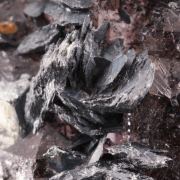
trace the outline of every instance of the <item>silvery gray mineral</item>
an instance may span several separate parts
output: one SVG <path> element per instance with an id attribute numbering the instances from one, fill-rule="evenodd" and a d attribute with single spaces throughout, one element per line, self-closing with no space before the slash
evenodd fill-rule
<path id="1" fill-rule="evenodd" d="M 72 126 L 80 132 L 91 136 L 106 133 L 116 127 L 116 129 L 121 120 L 121 113 L 130 110 L 136 106 L 147 93 L 151 86 L 154 79 L 154 67 L 149 58 L 146 51 L 139 54 L 132 55 L 134 51 L 126 53 L 123 53 L 121 43 L 117 44 L 121 47 L 117 49 L 118 53 L 113 59 L 106 60 L 102 55 L 106 53 L 106 57 L 111 56 L 111 54 L 107 55 L 109 45 L 105 49 L 101 48 L 101 44 L 95 42 L 94 37 L 94 32 L 89 29 L 83 39 L 81 38 L 80 31 L 76 30 L 74 31 L 65 38 L 62 43 L 58 43 L 50 48 L 43 58 L 40 69 L 37 75 L 33 80 L 27 98 L 25 109 L 27 122 L 33 126 L 33 123 L 39 121 L 39 124 L 44 121 L 45 116 L 50 111 L 58 115 L 59 121 L 64 121 Z M 116 115 L 113 122 L 109 123 L 109 118 L 112 114 Z"/>

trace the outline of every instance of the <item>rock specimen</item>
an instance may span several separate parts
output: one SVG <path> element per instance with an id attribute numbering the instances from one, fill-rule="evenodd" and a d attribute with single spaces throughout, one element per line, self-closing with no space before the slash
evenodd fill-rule
<path id="1" fill-rule="evenodd" d="M 84 21 L 82 28 L 75 30 L 68 34 L 63 40 L 51 45 L 42 60 L 39 72 L 33 79 L 27 96 L 25 108 L 25 114 L 28 125 L 36 132 L 41 125 L 54 125 L 56 131 L 70 140 L 72 144 L 65 148 L 54 146 L 50 147 L 46 153 L 39 153 L 34 171 L 36 178 L 43 178 L 47 177 L 54 180 L 59 179 L 98 179 L 102 178 L 127 179 L 145 179 L 149 180 L 153 179 L 148 171 L 160 170 L 167 167 L 168 163 L 171 159 L 165 156 L 160 155 L 145 147 L 139 146 L 133 144 L 107 145 L 107 133 L 122 132 L 123 113 L 128 112 L 138 105 L 150 89 L 154 80 L 155 70 L 154 66 L 151 62 L 147 51 L 142 51 L 138 53 L 132 49 L 126 51 L 123 47 L 123 43 L 119 38 L 109 44 L 105 39 L 109 27 L 108 22 L 104 22 L 98 29 L 93 29 L 88 15 Z M 44 150 L 43 146 L 39 148 Z"/>
<path id="2" fill-rule="evenodd" d="M 128 111 L 135 107 L 146 94 L 151 86 L 154 78 L 154 68 L 150 61 L 146 52 L 144 52 L 137 54 L 132 50 L 126 53 L 122 52 L 122 43 L 116 43 L 117 48 L 112 57 L 108 49 L 114 47 L 107 45 L 103 48 L 101 45 L 103 41 L 96 43 L 94 37 L 94 32 L 89 29 L 88 19 L 86 19 L 81 32 L 77 30 L 74 31 L 65 38 L 63 42 L 51 47 L 45 55 L 41 64 L 39 72 L 32 82 L 30 90 L 28 94 L 25 109 L 27 122 L 33 126 L 33 124 L 41 124 L 44 120 L 47 114 L 51 112 L 58 115 L 58 121 L 63 121 L 75 128 L 80 132 L 91 136 L 103 134 L 112 131 L 114 128 L 121 127 L 121 113 Z M 110 58 L 106 59 L 109 55 Z"/>
<path id="3" fill-rule="evenodd" d="M 0 39 L 0 46 L 5 47 L 0 53 L 0 147 L 11 153 L 0 152 L 0 178 L 25 179 L 70 179 L 74 180 L 87 179 L 91 180 L 104 179 L 144 179 L 148 180 L 157 179 L 178 179 L 179 175 L 178 155 L 180 127 L 179 122 L 180 87 L 178 66 L 179 53 L 166 52 L 170 47 L 178 51 L 179 38 L 178 33 L 178 18 L 179 5 L 175 3 L 170 3 L 165 8 L 159 7 L 167 3 L 158 2 L 158 8 L 166 9 L 166 14 L 154 8 L 151 14 L 158 26 L 152 25 L 151 20 L 146 17 L 153 4 L 148 0 L 130 0 L 126 1 L 114 0 L 43 0 L 37 0 L 28 4 L 24 10 L 25 15 L 33 18 L 25 18 L 21 12 L 19 28 L 17 35 L 3 35 Z M 33 79 L 29 89 L 29 76 L 24 75 L 19 78 L 20 74 L 26 73 L 33 74 L 31 67 L 37 65 L 29 62 L 31 66 L 22 64 L 28 61 L 28 54 L 36 59 L 46 51 L 39 72 Z M 18 47 L 19 54 L 26 54 L 26 56 L 20 56 L 14 52 L 14 47 L 26 33 L 46 23 L 50 23 L 27 36 Z M 10 8 L 13 1 L 8 0 L 0 5 L 0 14 L 3 15 L 4 9 Z M 34 130 L 23 139 L 21 137 L 17 138 L 21 129 L 26 130 Z M 14 0 L 23 10 L 26 1 Z M 173 39 L 168 44 L 164 43 L 166 38 Z M 168 177 L 173 168 L 173 178 Z M 172 164 L 167 156 L 174 158 Z M 132 141 L 138 142 L 142 145 L 135 145 Z M 160 54 L 165 50 L 164 59 Z M 173 146 L 177 149 L 169 153 Z M 158 151 L 161 147 L 168 151 Z M 168 58 L 173 53 L 173 60 Z M 152 38 L 156 40 L 152 45 Z M 24 122 L 24 113 L 26 117 L 26 122 Z M 20 10 L 14 6 L 15 11 Z M 138 46 L 139 40 L 142 46 Z M 9 19 L 3 16 L 2 19 Z M 14 20 L 18 21 L 14 15 Z M 145 142 L 146 147 L 142 146 Z M 143 98 L 142 104 L 139 104 Z"/>
<path id="4" fill-rule="evenodd" d="M 53 180 L 78 179 L 76 180 L 88 179 L 92 180 L 97 179 L 111 178 L 119 180 L 137 179 L 142 180 L 142 179 L 147 180 L 153 180 L 153 178 L 147 176 L 143 176 L 142 174 L 144 168 L 150 169 L 165 168 L 171 159 L 164 156 L 161 156 L 141 146 L 141 147 L 137 145 L 123 144 L 124 145 L 113 146 L 109 148 L 108 149 L 108 154 L 105 154 L 103 158 L 97 163 L 96 163 L 89 165 L 83 165 L 72 170 L 62 172 L 62 173 L 51 178 Z"/>
<path id="5" fill-rule="evenodd" d="M 37 52 L 41 52 L 45 50 L 45 47 L 51 44 L 52 43 L 57 41 L 60 37 L 60 28 L 59 26 L 54 24 L 55 25 L 49 25 L 45 26 L 29 35 L 24 38 L 18 47 L 17 50 L 19 54 L 25 54 Z"/>

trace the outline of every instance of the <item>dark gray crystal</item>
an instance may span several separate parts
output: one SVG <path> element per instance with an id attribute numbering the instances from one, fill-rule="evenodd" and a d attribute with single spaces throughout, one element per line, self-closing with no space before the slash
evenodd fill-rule
<path id="1" fill-rule="evenodd" d="M 52 43 L 57 41 L 59 39 L 60 35 L 60 28 L 56 25 L 47 25 L 36 31 L 31 34 L 30 34 L 24 38 L 18 47 L 17 50 L 19 54 L 25 54 L 37 52 L 41 52 L 45 50 L 45 47 Z"/>

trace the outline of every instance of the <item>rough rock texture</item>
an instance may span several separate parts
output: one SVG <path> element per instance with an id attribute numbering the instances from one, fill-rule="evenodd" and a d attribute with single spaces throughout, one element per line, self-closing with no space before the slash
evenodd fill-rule
<path id="1" fill-rule="evenodd" d="M 171 2 L 167 0 L 162 1 L 148 0 L 121 0 L 95 0 L 93 6 L 88 5 L 89 1 L 51 0 L 43 2 L 44 10 L 37 0 L 28 16 L 24 16 L 23 10 L 26 3 L 32 4 L 32 0 L 0 0 L 0 16 L 2 21 L 13 20 L 19 28 L 17 34 L 0 38 L 0 62 L 0 80 L 6 82 L 16 82 L 23 73 L 34 74 L 38 68 L 38 62 L 41 57 L 37 54 L 27 54 L 23 56 L 16 55 L 16 47 L 23 37 L 45 25 L 55 23 L 60 25 L 62 32 L 61 40 L 52 46 L 43 59 L 39 74 L 33 80 L 27 101 L 26 111 L 32 110 L 26 113 L 28 123 L 36 130 L 39 126 L 43 125 L 36 134 L 30 134 L 26 137 L 17 139 L 17 131 L 19 127 L 17 113 L 14 104 L 5 101 L 1 101 L 0 114 L 0 128 L 4 128 L 3 124 L 5 119 L 10 119 L 10 127 L 5 126 L 9 134 L 18 141 L 6 150 L 17 155 L 23 162 L 8 163 L 14 159 L 9 153 L 0 152 L 4 158 L 0 167 L 0 175 L 5 179 L 28 179 L 25 166 L 31 170 L 32 166 L 26 161 L 29 157 L 33 163 L 33 179 L 44 179 L 48 178 L 63 179 L 136 179 L 179 180 L 180 174 L 180 120 L 180 82 L 179 59 L 180 55 L 179 16 L 180 5 L 178 1 Z M 22 98 L 18 98 L 18 104 L 24 107 L 25 93 Z M 0 132 L 5 143 L 11 143 L 7 136 Z M 20 108 L 20 114 L 23 118 L 24 109 Z M 134 88 L 129 91 L 129 84 Z M 9 116 L 4 118 L 4 111 Z M 35 56 L 35 61 L 29 60 Z M 30 129 L 25 122 L 25 128 Z M 150 58 L 154 64 L 151 66 Z M 139 142 L 140 146 L 133 144 Z M 9 94 L 3 91 L 3 95 Z M 146 147 L 141 145 L 146 143 Z"/>
<path id="2" fill-rule="evenodd" d="M 139 146 L 135 144 L 134 145 L 126 144 L 125 145 L 121 145 L 113 146 L 109 148 L 107 148 L 108 153 L 109 153 L 115 156 L 116 157 L 121 157 L 123 156 L 128 161 L 136 168 L 148 169 L 148 170 L 157 168 L 161 168 L 166 167 L 168 166 L 167 162 L 170 161 L 171 161 L 171 159 L 165 156 L 159 155 L 147 148 Z"/>
<path id="3" fill-rule="evenodd" d="M 95 43 L 93 32 L 88 29 L 88 25 L 86 20 L 83 29 L 87 29 L 87 30 L 80 35 L 80 31 L 75 31 L 68 35 L 62 43 L 51 47 L 44 57 L 39 72 L 32 82 L 30 90 L 28 94 L 25 109 L 27 121 L 33 125 L 33 123 L 41 124 L 48 112 L 52 112 L 58 115 L 59 121 L 64 121 L 69 124 L 82 133 L 90 135 L 96 135 L 111 131 L 114 127 L 116 128 L 120 121 L 121 113 L 130 110 L 137 105 L 146 94 L 151 86 L 154 78 L 154 68 L 150 61 L 146 52 L 136 54 L 131 50 L 125 54 L 121 50 L 121 43 L 119 43 L 120 47 L 117 51 L 117 56 L 111 59 L 105 59 L 102 54 L 108 54 L 107 50 L 101 48 L 100 43 Z M 109 124 L 109 117 L 115 113 L 114 119 Z"/>
<path id="4" fill-rule="evenodd" d="M 63 150 L 57 147 L 57 146 L 53 146 L 49 148 L 46 153 L 45 153 L 40 157 L 39 158 L 36 163 L 35 176 L 36 177 L 38 178 L 43 177 L 51 177 L 63 171 L 73 169 L 77 166 L 80 165 L 86 161 L 87 156 L 76 151 L 69 151 Z M 43 172 L 42 169 L 45 169 L 46 172 Z"/>
<path id="5" fill-rule="evenodd" d="M 97 163 L 91 164 L 89 166 L 85 166 L 83 165 L 74 169 L 75 170 L 65 171 L 51 178 L 53 180 L 68 179 L 77 180 L 88 179 L 92 180 L 102 178 L 102 179 L 106 179 L 110 178 L 123 180 L 134 179 L 145 179 L 149 180 L 153 179 L 153 178 L 146 176 L 141 175 L 142 172 L 141 170 L 145 168 L 150 169 L 164 168 L 168 165 L 167 164 L 171 159 L 164 156 L 157 155 L 157 154 L 150 151 L 150 150 L 143 147 L 138 147 L 137 145 L 123 144 L 125 145 L 113 146 L 107 149 L 109 154 L 105 154 L 103 158 Z M 138 172 L 141 172 L 141 173 L 138 174 Z"/>
<path id="6" fill-rule="evenodd" d="M 103 179 L 109 179 L 122 180 L 126 180 L 133 179 L 133 178 L 137 180 L 154 180 L 150 177 L 145 176 L 137 174 L 136 174 L 127 170 L 123 170 L 119 169 L 118 165 L 113 165 L 109 168 L 102 168 L 94 165 L 90 165 L 92 166 L 78 168 L 74 170 L 66 172 L 64 172 L 51 178 L 51 180 L 67 180 L 65 179 L 74 180 L 82 180 L 86 179 L 90 180 Z"/>

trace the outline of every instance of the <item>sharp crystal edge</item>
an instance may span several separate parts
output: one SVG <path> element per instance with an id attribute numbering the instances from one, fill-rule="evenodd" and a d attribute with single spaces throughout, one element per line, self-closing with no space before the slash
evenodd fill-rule
<path id="1" fill-rule="evenodd" d="M 89 27 L 83 39 L 80 31 L 76 30 L 69 34 L 63 41 L 51 46 L 43 58 L 39 72 L 33 80 L 27 98 L 25 109 L 27 122 L 28 121 L 32 126 L 35 121 L 43 122 L 43 115 L 50 110 L 59 116 L 59 120 L 64 121 L 72 126 L 80 132 L 90 136 L 104 134 L 103 130 L 108 127 L 112 130 L 113 128 L 109 122 L 108 115 L 115 113 L 119 115 L 114 126 L 115 128 L 121 121 L 121 113 L 128 111 L 135 107 L 144 97 L 148 92 L 154 79 L 154 67 L 150 60 L 146 51 L 132 56 L 133 53 L 124 54 L 123 52 L 118 50 L 117 56 L 113 58 L 99 77 L 93 79 L 93 69 L 98 66 L 96 57 L 100 57 L 106 49 L 102 49 L 100 43 L 95 42 L 94 37 L 94 33 Z M 103 56 L 100 60 L 104 61 Z"/>

